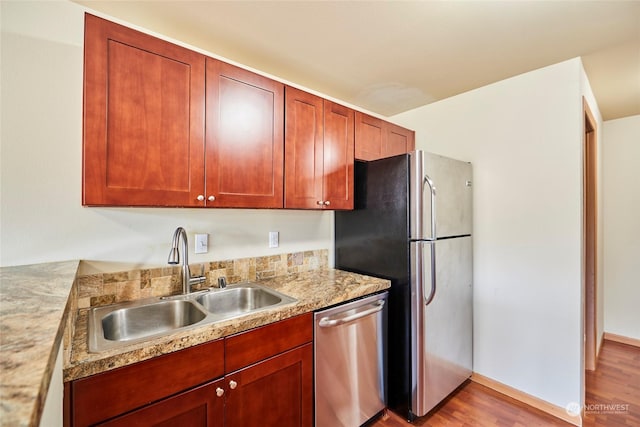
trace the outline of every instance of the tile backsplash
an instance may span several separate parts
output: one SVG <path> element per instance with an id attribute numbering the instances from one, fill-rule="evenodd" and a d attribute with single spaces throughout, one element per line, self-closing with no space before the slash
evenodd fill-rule
<path id="1" fill-rule="evenodd" d="M 120 272 L 83 275 L 77 278 L 78 308 L 86 308 L 151 297 L 157 297 L 178 294 L 182 291 L 181 266 L 168 266 L 159 268 L 133 270 Z M 217 286 L 218 277 L 226 277 L 228 284 L 258 280 L 319 269 L 326 269 L 328 265 L 328 249 L 283 254 L 194 264 L 190 265 L 192 275 L 206 275 L 206 282 L 193 288 L 197 289 Z"/>

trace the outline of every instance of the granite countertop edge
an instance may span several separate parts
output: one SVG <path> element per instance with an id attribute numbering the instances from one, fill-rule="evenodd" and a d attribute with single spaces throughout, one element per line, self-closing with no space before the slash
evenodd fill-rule
<path id="1" fill-rule="evenodd" d="M 0 268 L 0 321 L 2 332 L 0 347 L 0 401 L 0 426 L 35 426 L 39 425 L 54 368 L 71 308 L 69 304 L 73 297 L 72 292 L 80 261 L 74 260 Z"/>
<path id="2" fill-rule="evenodd" d="M 245 315 L 237 318 L 206 325 L 190 327 L 180 331 L 121 348 L 92 353 L 88 352 L 87 335 L 88 309 L 79 310 L 72 345 L 70 362 L 64 365 L 64 382 L 72 381 L 177 351 L 242 332 L 271 323 L 314 311 L 386 290 L 390 287 L 390 281 L 335 269 L 325 269 L 287 275 L 254 282 L 297 299 L 294 303 Z"/>

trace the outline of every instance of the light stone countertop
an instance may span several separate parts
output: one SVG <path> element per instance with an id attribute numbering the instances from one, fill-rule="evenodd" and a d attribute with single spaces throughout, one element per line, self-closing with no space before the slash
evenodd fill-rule
<path id="1" fill-rule="evenodd" d="M 68 305 L 80 261 L 62 262 L 0 268 L 0 426 L 38 426 L 52 374 L 69 312 Z"/>
<path id="2" fill-rule="evenodd" d="M 390 288 L 390 281 L 338 270 L 328 269 L 282 276 L 255 282 L 298 299 L 297 303 L 266 310 L 212 324 L 190 327 L 185 330 L 114 350 L 109 350 L 97 353 L 89 353 L 87 341 L 87 320 L 88 309 L 79 310 L 76 322 L 70 362 L 64 369 L 64 381 L 70 381 L 131 364 L 192 346 L 305 313 L 317 310 Z"/>

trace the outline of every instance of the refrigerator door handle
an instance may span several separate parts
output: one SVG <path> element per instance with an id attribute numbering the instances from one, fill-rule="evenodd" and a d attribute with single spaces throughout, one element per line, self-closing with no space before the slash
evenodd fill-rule
<path id="1" fill-rule="evenodd" d="M 341 313 L 336 314 L 334 318 L 326 317 L 321 318 L 318 324 L 321 327 L 330 327 L 335 326 L 353 321 L 381 311 L 385 303 L 385 300 L 380 300 L 370 305 L 371 308 L 360 312 L 355 313 L 351 315 L 343 317 L 339 317 Z"/>
<path id="2" fill-rule="evenodd" d="M 431 303 L 435 296 L 437 287 L 436 284 L 436 262 L 435 245 L 431 244 L 430 264 L 431 264 L 430 272 L 431 286 L 429 296 L 424 298 L 424 303 L 426 307 Z M 423 288 L 423 295 L 427 295 L 426 294 Z"/>
<path id="3" fill-rule="evenodd" d="M 426 183 L 429 187 L 430 192 L 431 210 L 431 239 L 437 239 L 436 230 L 436 188 L 432 179 L 425 173 L 423 181 L 423 187 Z"/>

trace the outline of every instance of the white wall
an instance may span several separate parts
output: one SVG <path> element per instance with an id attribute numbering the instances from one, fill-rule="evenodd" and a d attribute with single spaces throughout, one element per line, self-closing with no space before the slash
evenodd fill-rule
<path id="1" fill-rule="evenodd" d="M 640 340 L 640 189 L 638 175 L 640 156 L 640 115 L 604 122 L 603 175 L 604 215 L 604 289 L 605 331 L 611 333 Z"/>
<path id="2" fill-rule="evenodd" d="M 191 252 L 195 233 L 210 233 L 210 252 L 204 255 L 190 254 L 190 262 L 197 262 L 326 248 L 333 264 L 333 212 L 270 210 L 87 208 L 81 207 L 82 101 L 84 8 L 68 1 L 6 2 L 1 3 L 1 155 L 0 265 L 4 266 L 72 259 L 126 262 L 138 265 L 165 265 L 173 231 L 178 226 L 184 226 L 189 233 Z M 280 248 L 268 249 L 268 234 L 270 230 L 280 231 Z"/>
<path id="3" fill-rule="evenodd" d="M 55 362 L 40 421 L 40 427 L 63 427 L 63 401 L 64 397 L 63 374 L 63 346 L 59 344 L 59 348 Z"/>
<path id="4" fill-rule="evenodd" d="M 582 179 L 582 96 L 584 84 L 581 60 L 574 59 L 512 78 L 395 116 L 394 121 L 416 130 L 418 148 L 473 162 L 474 175 L 474 371 L 563 408 L 570 402 L 582 402 L 582 305 L 581 301 Z"/>

